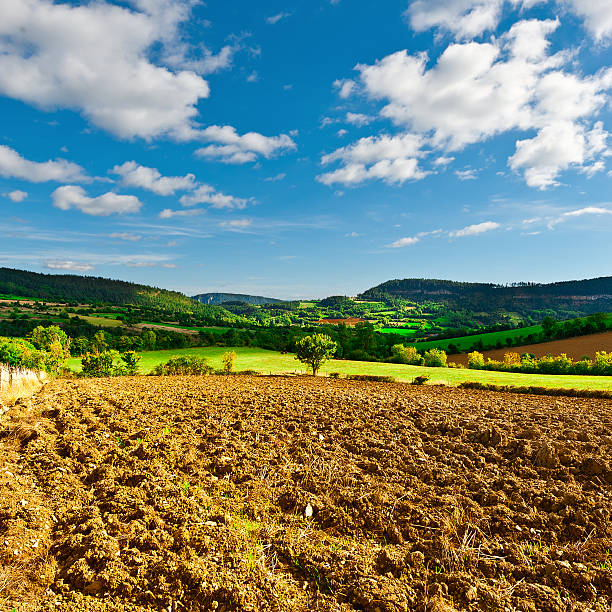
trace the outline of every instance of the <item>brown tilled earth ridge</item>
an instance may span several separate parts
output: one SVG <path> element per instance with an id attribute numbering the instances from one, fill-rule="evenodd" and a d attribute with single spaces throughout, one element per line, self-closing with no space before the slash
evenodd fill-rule
<path id="1" fill-rule="evenodd" d="M 605 332 L 535 344 L 506 348 L 481 351 L 485 357 L 495 360 L 503 360 L 504 354 L 508 352 L 523 353 L 531 353 L 538 357 L 542 357 L 548 354 L 557 355 L 564 353 L 576 361 L 585 356 L 593 359 L 597 351 L 612 352 L 612 331 Z M 448 356 L 450 361 L 467 365 L 468 361 L 468 353 Z"/>
<path id="2" fill-rule="evenodd" d="M 359 610 L 371 612 L 426 611 L 603 611 L 612 609 L 612 401 L 529 396 L 447 388 L 309 378 L 213 376 L 56 381 L 9 410 L 0 423 L 0 610 L 140 612 Z"/>

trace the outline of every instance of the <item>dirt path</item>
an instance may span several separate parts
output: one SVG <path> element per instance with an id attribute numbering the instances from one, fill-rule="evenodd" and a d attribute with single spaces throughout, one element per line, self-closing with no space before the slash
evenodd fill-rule
<path id="1" fill-rule="evenodd" d="M 612 401 L 522 396 L 455 389 L 310 378 L 212 377 L 152 377 L 54 382 L 7 413 L 0 429 L 0 602 L 19 611 L 250 611 L 361 610 L 372 612 L 480 610 L 565 611 L 609 610 L 612 605 Z"/>
<path id="2" fill-rule="evenodd" d="M 504 354 L 508 352 L 525 353 L 533 353 L 539 358 L 548 354 L 557 355 L 564 353 L 576 360 L 580 359 L 584 356 L 588 356 L 592 359 L 597 351 L 612 352 L 612 331 L 536 344 L 492 350 L 482 352 L 486 358 L 503 361 Z M 467 354 L 449 355 L 449 361 L 466 365 L 468 358 Z"/>

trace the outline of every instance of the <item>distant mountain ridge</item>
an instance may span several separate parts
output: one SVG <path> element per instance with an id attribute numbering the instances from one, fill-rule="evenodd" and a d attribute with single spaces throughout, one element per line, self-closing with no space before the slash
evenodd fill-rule
<path id="1" fill-rule="evenodd" d="M 227 302 L 241 302 L 253 305 L 259 305 L 281 303 L 284 301 L 279 299 L 260 296 L 256 296 L 247 294 L 225 293 L 211 292 L 213 293 L 204 293 L 192 296 L 192 299 L 205 304 L 212 305 L 221 305 Z"/>

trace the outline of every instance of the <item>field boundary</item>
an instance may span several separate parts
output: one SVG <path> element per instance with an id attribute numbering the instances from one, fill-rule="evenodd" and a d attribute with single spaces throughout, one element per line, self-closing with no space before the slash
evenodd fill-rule
<path id="1" fill-rule="evenodd" d="M 497 392 L 505 392 L 521 394 L 574 397 L 585 398 L 612 399 L 612 393 L 604 390 L 596 390 L 565 388 L 551 388 L 535 386 L 498 385 L 494 384 L 466 381 L 457 385 L 457 388 L 468 389 L 472 389 Z"/>

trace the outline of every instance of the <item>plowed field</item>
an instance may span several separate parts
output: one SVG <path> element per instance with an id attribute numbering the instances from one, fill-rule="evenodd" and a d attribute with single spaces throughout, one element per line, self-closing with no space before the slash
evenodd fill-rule
<path id="1" fill-rule="evenodd" d="M 0 430 L 0 609 L 30 611 L 244 611 L 363 610 L 371 612 L 480 610 L 529 611 L 611 610 L 612 603 L 612 401 L 537 397 L 444 388 L 309 378 L 214 377 L 136 378 L 51 382 L 36 396 L 18 404 L 4 416 Z"/>

